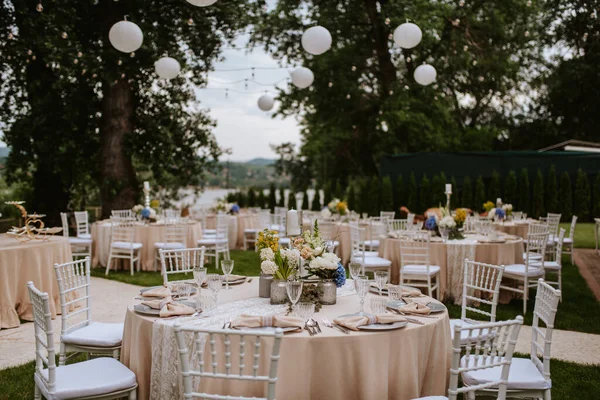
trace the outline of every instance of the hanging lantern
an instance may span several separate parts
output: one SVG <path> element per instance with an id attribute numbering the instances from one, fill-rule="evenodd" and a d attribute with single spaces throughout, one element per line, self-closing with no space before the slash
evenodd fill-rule
<path id="1" fill-rule="evenodd" d="M 263 94 L 258 100 L 258 106 L 260 110 L 265 111 L 269 111 L 273 108 L 274 104 L 274 98 L 267 94 Z"/>
<path id="2" fill-rule="evenodd" d="M 120 21 L 112 26 L 109 32 L 109 40 L 116 49 L 122 52 L 129 53 L 137 50 L 141 47 L 143 40 L 143 34 L 139 26 L 132 22 L 124 20 L 126 21 Z"/>
<path id="3" fill-rule="evenodd" d="M 300 67 L 293 71 L 291 75 L 292 83 L 297 87 L 301 89 L 308 87 L 312 84 L 314 80 L 314 76 L 313 72 L 309 69 L 305 67 Z"/>
<path id="4" fill-rule="evenodd" d="M 308 29 L 303 33 L 301 41 L 302 46 L 304 50 L 311 54 L 315 55 L 319 55 L 324 53 L 330 49 L 332 42 L 332 38 L 330 32 L 325 28 L 321 26 L 315 26 Z"/>
<path id="5" fill-rule="evenodd" d="M 413 48 L 418 45 L 421 41 L 422 37 L 422 32 L 420 28 L 416 25 L 412 23 L 406 23 L 402 24 L 395 29 L 393 36 L 395 43 L 401 47 L 407 49 Z"/>
<path id="6" fill-rule="evenodd" d="M 169 57 L 163 57 L 155 62 L 155 70 L 157 74 L 160 78 L 167 79 L 172 79 L 176 77 L 179 73 L 181 69 L 179 62 L 173 58 Z"/>
<path id="7" fill-rule="evenodd" d="M 414 78 L 416 82 L 420 84 L 425 86 L 433 83 L 436 79 L 437 73 L 434 67 L 428 64 L 424 64 L 417 67 L 414 72 Z"/>
<path id="8" fill-rule="evenodd" d="M 195 6 L 202 7 L 206 7 L 216 3 L 217 0 L 187 0 L 188 2 L 189 3 Z"/>

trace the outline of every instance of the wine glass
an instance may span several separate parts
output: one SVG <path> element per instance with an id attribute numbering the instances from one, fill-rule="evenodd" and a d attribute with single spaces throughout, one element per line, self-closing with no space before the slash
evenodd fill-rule
<path id="1" fill-rule="evenodd" d="M 388 272 L 386 271 L 375 271 L 374 274 L 376 284 L 379 290 L 379 295 L 382 296 L 382 291 L 386 284 L 387 284 L 388 278 Z"/>
<path id="2" fill-rule="evenodd" d="M 229 276 L 231 273 L 234 267 L 234 260 L 222 260 L 221 263 L 221 267 L 223 272 L 225 276 L 226 290 L 229 290 Z"/>
<path id="3" fill-rule="evenodd" d="M 350 274 L 353 280 L 356 280 L 356 277 L 360 275 L 362 267 L 360 263 L 354 262 L 350 262 L 349 264 L 349 268 Z"/>
<path id="4" fill-rule="evenodd" d="M 201 298 L 201 287 L 206 277 L 207 269 L 206 267 L 202 267 L 201 265 L 195 265 L 193 271 L 194 280 L 197 286 L 197 296 L 196 300 L 197 308 L 200 308 Z"/>
<path id="5" fill-rule="evenodd" d="M 218 294 L 221 289 L 222 285 L 222 275 L 216 274 L 208 274 L 207 277 L 207 282 L 209 290 L 212 292 L 213 300 L 216 308 L 216 306 L 218 298 Z"/>
<path id="6" fill-rule="evenodd" d="M 287 294 L 292 304 L 292 313 L 294 314 L 296 308 L 296 304 L 299 300 L 301 296 L 303 287 L 303 281 L 297 280 L 291 280 L 286 282 L 286 288 Z"/>
<path id="7" fill-rule="evenodd" d="M 356 290 L 358 295 L 360 299 L 360 310 L 358 315 L 365 315 L 364 310 L 364 301 L 367 294 L 369 290 L 370 282 L 366 275 L 358 275 L 356 281 Z"/>

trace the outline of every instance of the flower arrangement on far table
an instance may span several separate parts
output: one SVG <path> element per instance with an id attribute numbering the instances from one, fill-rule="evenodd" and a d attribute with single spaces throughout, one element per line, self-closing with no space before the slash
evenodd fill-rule
<path id="1" fill-rule="evenodd" d="M 211 210 L 216 213 L 226 213 L 231 215 L 235 215 L 239 213 L 240 212 L 240 208 L 238 204 L 234 203 L 229 203 L 224 200 L 225 199 L 220 199 L 217 203 Z"/>
<path id="2" fill-rule="evenodd" d="M 300 258 L 300 252 L 296 249 L 281 249 L 278 244 L 278 239 L 273 231 L 266 229 L 260 232 L 256 247 L 260 254 L 261 264 L 261 271 L 265 274 L 273 276 L 280 280 L 288 280 L 291 276 L 295 274 L 298 269 Z"/>
<path id="3" fill-rule="evenodd" d="M 495 208 L 495 204 L 491 201 L 488 201 L 483 204 L 484 211 L 489 213 L 491 210 Z"/>
<path id="4" fill-rule="evenodd" d="M 488 213 L 488 217 L 493 219 L 497 221 L 502 221 L 506 218 L 506 213 L 504 209 L 502 208 L 494 208 Z"/>
<path id="5" fill-rule="evenodd" d="M 329 202 L 327 206 L 321 211 L 321 215 L 325 218 L 329 218 L 336 215 L 343 216 L 348 213 L 348 207 L 347 203 L 336 198 Z"/>
<path id="6" fill-rule="evenodd" d="M 133 213 L 137 216 L 141 217 L 142 220 L 156 221 L 157 217 L 157 208 L 159 204 L 158 200 L 151 200 L 149 209 L 140 204 L 136 205 L 132 208 Z M 153 204 L 157 206 L 153 208 Z"/>
<path id="7" fill-rule="evenodd" d="M 425 221 L 424 225 L 425 229 L 429 230 L 430 231 L 436 231 L 438 227 L 438 222 L 437 224 L 438 219 L 436 214 L 430 214 Z"/>
<path id="8" fill-rule="evenodd" d="M 504 204 L 502 207 L 507 217 L 512 216 L 513 208 L 512 204 Z"/>
<path id="9" fill-rule="evenodd" d="M 455 210 L 454 220 L 456 224 L 459 229 L 463 227 L 466 220 L 467 214 L 467 210 L 463 208 L 459 208 Z"/>
<path id="10" fill-rule="evenodd" d="M 466 209 L 457 209 L 453 217 L 450 212 L 447 208 L 441 208 L 442 218 L 439 222 L 438 225 L 441 234 L 444 229 L 444 235 L 440 235 L 445 239 L 449 239 L 453 240 L 464 239 L 464 237 L 460 229 L 461 229 L 466 219 Z M 446 235 L 448 237 L 443 237 Z"/>

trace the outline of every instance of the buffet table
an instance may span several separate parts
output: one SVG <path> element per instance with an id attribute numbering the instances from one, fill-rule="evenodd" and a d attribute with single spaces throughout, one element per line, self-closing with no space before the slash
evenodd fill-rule
<path id="1" fill-rule="evenodd" d="M 404 328 L 378 332 L 356 332 L 346 335 L 321 323 L 323 317 L 332 320 L 341 315 L 359 311 L 359 298 L 351 293 L 337 299 L 337 305 L 325 306 L 314 316 L 321 324 L 322 334 L 312 337 L 304 330 L 286 334 L 281 345 L 276 398 L 288 400 L 303 399 L 410 399 L 421 396 L 445 394 L 451 357 L 450 329 L 447 312 L 422 320 L 424 325 L 409 324 Z M 174 337 L 173 326 L 176 322 L 219 329 L 227 319 L 245 313 L 260 315 L 281 313 L 285 306 L 271 306 L 268 299 L 258 298 L 258 278 L 250 283 L 245 283 L 227 291 L 222 290 L 219 295 L 219 305 L 216 310 L 193 317 L 181 317 L 174 319 L 162 319 L 139 314 L 133 310 L 133 304 L 141 303 L 137 299 L 129 306 L 126 316 L 121 357 L 121 361 L 137 375 L 139 399 L 183 398 L 178 370 L 179 360 Z M 228 395 L 265 396 L 265 386 L 255 383 L 241 382 L 227 383 L 204 380 L 201 384 L 201 389 Z M 262 352 L 270 354 L 272 344 L 270 339 L 263 339 Z M 231 360 L 239 360 L 239 347 L 232 346 Z M 370 297 L 378 295 L 368 294 L 366 301 L 368 306 Z M 266 368 L 267 359 L 261 369 Z"/>
<path id="2" fill-rule="evenodd" d="M 26 282 L 32 281 L 39 290 L 48 293 L 50 301 L 50 308 L 53 318 L 60 313 L 60 302 L 58 286 L 54 270 L 54 263 L 63 263 L 72 261 L 72 255 L 69 241 L 61 236 L 52 236 L 45 240 L 33 240 L 22 243 L 7 234 L 0 234 L 0 329 L 18 327 L 21 319 L 29 321 L 33 320 L 32 310 Z"/>

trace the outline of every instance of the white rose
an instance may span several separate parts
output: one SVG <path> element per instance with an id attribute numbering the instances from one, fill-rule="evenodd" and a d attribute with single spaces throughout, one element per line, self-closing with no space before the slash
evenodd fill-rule
<path id="1" fill-rule="evenodd" d="M 268 260 L 266 260 L 261 263 L 261 269 L 264 274 L 273 275 L 277 273 L 278 267 L 276 263 L 272 261 Z"/>
<path id="2" fill-rule="evenodd" d="M 324 248 L 322 247 L 316 247 L 314 250 L 314 255 L 317 256 L 317 257 L 322 255 L 324 251 Z"/>

